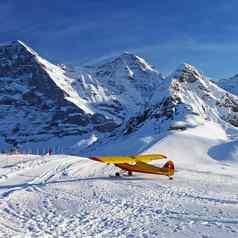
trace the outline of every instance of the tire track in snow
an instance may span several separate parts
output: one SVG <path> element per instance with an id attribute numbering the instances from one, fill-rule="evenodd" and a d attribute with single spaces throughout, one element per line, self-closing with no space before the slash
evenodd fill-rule
<path id="1" fill-rule="evenodd" d="M 89 171 L 90 175 L 96 177 L 85 177 L 76 179 L 66 175 L 61 181 L 61 175 L 66 171 L 72 169 L 70 166 L 79 161 L 73 159 L 69 159 L 61 164 L 61 161 L 50 164 L 50 168 L 39 171 L 37 179 L 44 182 L 38 184 L 36 181 L 23 189 L 15 191 L 6 200 L 8 205 L 11 209 L 9 213 L 5 210 L 6 220 L 12 220 L 17 221 L 23 226 L 22 229 L 31 237 L 41 237 L 45 236 L 54 237 L 92 237 L 96 234 L 100 237 L 117 237 L 123 234 L 126 236 L 136 237 L 140 236 L 149 237 L 170 237 L 170 232 L 179 233 L 188 236 L 200 226 L 204 229 L 214 229 L 217 231 L 238 232 L 238 225 L 236 217 L 234 215 L 237 210 L 237 206 L 236 199 L 231 198 L 231 191 L 229 197 L 219 196 L 218 191 L 214 190 L 214 197 L 210 196 L 205 196 L 205 192 L 209 187 L 201 185 L 199 188 L 196 180 L 188 183 L 180 178 L 170 181 L 162 177 L 141 175 L 131 177 L 113 178 L 102 176 L 98 177 L 98 173 L 103 174 L 107 171 L 104 166 L 95 168 L 95 171 Z M 73 168 L 73 175 L 80 173 L 80 166 L 84 167 L 84 163 L 80 163 Z M 218 212 L 218 208 L 223 209 L 221 214 Z M 22 217 L 16 217 L 15 214 L 20 214 Z M 21 204 L 21 207 L 16 206 L 17 203 Z"/>

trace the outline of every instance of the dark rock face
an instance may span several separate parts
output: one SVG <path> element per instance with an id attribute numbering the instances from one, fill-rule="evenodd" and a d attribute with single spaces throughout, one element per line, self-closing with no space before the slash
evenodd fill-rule
<path id="1" fill-rule="evenodd" d="M 186 81 L 190 83 L 192 83 L 196 81 L 197 79 L 191 72 L 184 70 L 183 70 L 179 79 L 179 82 L 186 82 Z"/>
<path id="2" fill-rule="evenodd" d="M 143 123 L 151 116 L 152 110 L 149 110 L 149 109 L 145 111 L 140 115 L 130 118 L 131 119 L 127 122 L 125 132 L 124 134 L 126 135 L 131 133 L 138 129 L 139 127 L 143 126 Z"/>
<path id="3" fill-rule="evenodd" d="M 238 103 L 236 99 L 233 95 L 227 93 L 220 99 L 222 100 L 217 101 L 217 103 L 216 104 L 221 107 L 225 108 L 231 111 L 230 116 L 228 115 L 224 115 L 222 119 L 226 120 L 227 121 L 232 125 L 236 127 L 238 127 Z"/>
<path id="4" fill-rule="evenodd" d="M 106 133 L 107 132 L 111 132 L 117 128 L 118 127 L 120 126 L 118 125 L 113 121 L 106 121 L 106 122 L 100 125 L 98 125 L 95 127 L 97 131 L 98 130 L 100 132 Z"/>
<path id="5" fill-rule="evenodd" d="M 218 105 L 228 108 L 232 108 L 230 109 L 234 112 L 238 112 L 238 103 L 234 97 L 231 96 L 233 95 L 225 94 L 221 100 L 217 102 Z"/>
<path id="6" fill-rule="evenodd" d="M 170 96 L 166 98 L 162 101 L 160 109 L 160 111 L 161 116 L 163 116 L 167 118 L 173 117 L 173 115 L 175 112 L 177 103 L 179 102 L 179 98 L 175 98 L 175 97 Z"/>
<path id="7" fill-rule="evenodd" d="M 7 84 L 10 86 L 14 86 L 14 84 L 18 84 L 19 86 L 26 85 L 29 89 L 45 95 L 51 99 L 55 101 L 62 101 L 64 97 L 63 91 L 58 88 L 43 68 L 41 64 L 37 60 L 37 55 L 35 52 L 31 52 L 23 45 L 19 42 L 14 42 L 11 44 L 0 48 L 0 70 L 1 84 Z M 10 78 L 13 80 L 6 82 L 3 78 Z"/>

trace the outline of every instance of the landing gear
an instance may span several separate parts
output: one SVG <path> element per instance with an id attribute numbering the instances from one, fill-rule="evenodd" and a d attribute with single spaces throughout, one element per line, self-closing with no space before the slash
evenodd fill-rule
<path id="1" fill-rule="evenodd" d="M 118 173 L 117 171 L 115 174 L 116 177 L 119 177 L 120 175 L 119 171 Z"/>
<path id="2" fill-rule="evenodd" d="M 132 176 L 134 174 L 130 171 L 128 171 L 128 176 Z"/>

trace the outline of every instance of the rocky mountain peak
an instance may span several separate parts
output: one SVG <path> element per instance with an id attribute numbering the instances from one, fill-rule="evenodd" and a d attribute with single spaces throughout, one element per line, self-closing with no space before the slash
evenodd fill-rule
<path id="1" fill-rule="evenodd" d="M 140 57 L 132 53 L 126 52 L 122 53 L 117 59 L 122 61 L 121 62 L 129 67 L 136 68 L 145 72 L 148 71 L 150 71 L 159 72 L 153 68 L 150 64 Z"/>
<path id="2" fill-rule="evenodd" d="M 151 73 L 159 75 L 162 77 L 158 70 L 156 70 L 149 64 L 143 59 L 136 55 L 128 52 L 125 52 L 120 55 L 115 57 L 109 58 L 89 67 L 88 68 L 88 69 L 92 69 L 97 72 L 97 75 L 101 75 L 106 77 L 111 75 L 120 74 L 124 73 L 124 74 L 128 76 L 128 79 L 134 79 L 137 77 L 135 76 Z"/>
<path id="3" fill-rule="evenodd" d="M 192 83 L 197 82 L 195 81 L 200 80 L 204 79 L 204 78 L 195 67 L 189 64 L 183 63 L 185 64 L 181 64 L 177 69 L 170 77 L 173 78 L 177 79 L 178 81 L 184 83 L 182 82 Z"/>
<path id="4" fill-rule="evenodd" d="M 32 49 L 23 42 L 19 40 L 17 40 L 9 43 L 7 43 L 0 45 L 0 50 L 2 54 L 4 53 L 8 55 L 6 56 L 11 56 L 11 55 L 16 57 L 23 54 L 29 54 L 33 56 L 37 56 L 38 54 Z"/>
<path id="5" fill-rule="evenodd" d="M 20 41 L 14 41 L 8 44 L 0 45 L 0 77 L 16 77 L 23 74 L 32 72 L 32 68 L 33 66 L 34 68 L 37 63 L 36 61 L 37 53 L 34 51 L 29 47 L 22 42 Z"/>

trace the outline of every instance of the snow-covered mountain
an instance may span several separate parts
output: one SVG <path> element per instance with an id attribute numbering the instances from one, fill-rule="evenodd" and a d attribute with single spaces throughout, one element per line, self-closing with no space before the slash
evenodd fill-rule
<path id="1" fill-rule="evenodd" d="M 131 134 L 136 132 L 139 128 L 150 127 L 153 132 L 160 134 L 168 130 L 179 130 L 193 127 L 208 121 L 213 121 L 227 127 L 238 126 L 238 98 L 219 87 L 197 71 L 193 66 L 186 64 L 182 65 L 173 73 L 166 78 L 143 59 L 130 53 L 125 53 L 121 55 L 90 66 L 79 67 L 73 66 L 55 65 L 44 59 L 37 53 L 20 41 L 0 46 L 0 103 L 1 107 L 0 128 L 1 137 L 0 142 L 2 149 L 17 147 L 25 149 L 40 147 L 46 149 L 56 144 L 68 149 L 67 151 L 77 153 L 104 145 L 116 140 L 126 138 Z"/>
<path id="2" fill-rule="evenodd" d="M 194 67 L 188 64 L 184 64 L 171 75 L 168 78 L 170 85 L 170 90 L 172 97 L 177 98 L 184 104 L 188 107 L 190 112 L 195 113 L 201 117 L 205 118 L 207 120 L 212 120 L 219 123 L 223 123 L 225 122 L 234 126 L 238 126 L 238 98 L 217 86 L 216 84 L 208 79 L 203 75 Z"/>
<path id="3" fill-rule="evenodd" d="M 68 77 L 71 85 L 82 99 L 85 100 L 86 107 L 90 109 L 94 114 L 96 112 L 104 115 L 109 118 L 116 121 L 121 125 L 130 118 L 142 114 L 146 110 L 151 109 L 151 99 L 159 85 L 163 79 L 160 73 L 154 69 L 142 59 L 130 53 L 124 53 L 118 57 L 112 58 L 102 62 L 96 65 L 83 67 L 84 68 L 75 67 L 65 68 L 65 73 Z"/>
<path id="4" fill-rule="evenodd" d="M 67 136 L 76 136 L 75 143 L 83 137 L 100 137 L 93 134 L 105 134 L 110 133 L 117 128 L 127 124 L 127 121 L 142 114 L 150 108 L 150 100 L 162 78 L 160 74 L 139 57 L 126 53 L 116 58 L 102 64 L 83 68 L 67 68 L 54 65 L 40 57 L 37 53 L 20 41 L 16 41 L 9 44 L 0 46 L 0 81 L 1 85 L 0 102 L 2 106 L 1 113 L 1 147 L 15 147 L 25 145 L 26 148 L 38 143 L 56 139 L 61 139 Z"/>
<path id="5" fill-rule="evenodd" d="M 182 131 L 204 126 L 208 128 L 215 128 L 222 128 L 223 133 L 222 138 L 232 137 L 233 134 L 237 134 L 238 112 L 238 98 L 219 87 L 213 82 L 208 79 L 203 75 L 194 67 L 188 64 L 183 64 L 174 72 L 163 80 L 158 86 L 151 100 L 151 106 L 149 112 L 139 120 L 131 121 L 127 126 L 125 134 L 117 138 L 113 142 L 111 139 L 100 145 L 96 143 L 85 150 L 81 151 L 83 155 L 88 156 L 94 154 L 105 154 L 109 155 L 120 151 L 120 154 L 127 154 L 142 153 L 162 139 L 167 137 L 170 131 L 176 133 Z M 208 139 L 212 130 L 217 131 L 212 129 L 210 130 L 203 130 L 204 134 L 203 136 Z M 162 152 L 164 148 L 160 148 Z"/>
<path id="6" fill-rule="evenodd" d="M 42 141 L 46 141 L 52 138 L 61 138 L 67 136 L 74 135 L 78 136 L 89 133 L 95 130 L 102 131 L 109 131 L 118 126 L 117 124 L 103 115 L 92 111 L 88 102 L 81 98 L 71 85 L 68 77 L 64 75 L 65 72 L 61 68 L 50 63 L 42 58 L 35 52 L 20 41 L 18 41 L 0 47 L 0 78 L 1 90 L 0 94 L 1 114 L 1 129 L 2 141 L 5 145 L 17 146 L 23 144 L 36 143 Z"/>

